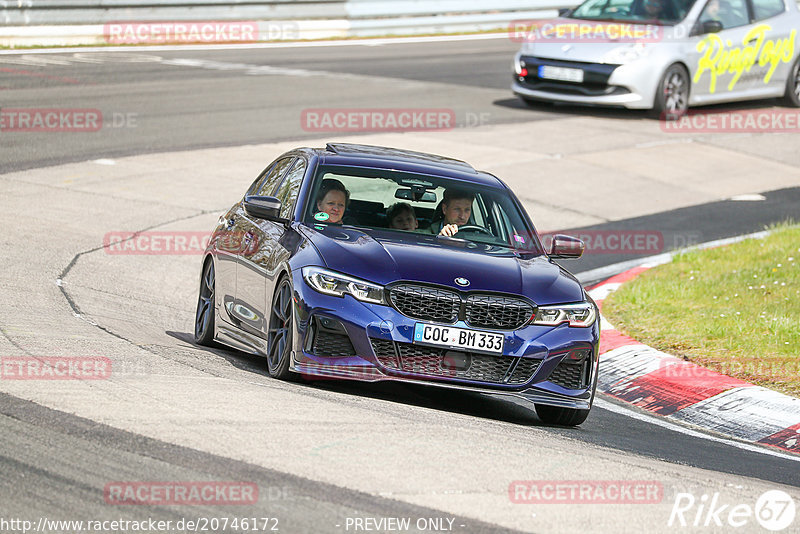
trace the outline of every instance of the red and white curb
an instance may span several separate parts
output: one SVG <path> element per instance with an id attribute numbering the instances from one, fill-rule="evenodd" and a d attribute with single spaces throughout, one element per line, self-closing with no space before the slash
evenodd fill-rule
<path id="1" fill-rule="evenodd" d="M 601 317 L 599 390 L 613 397 L 668 419 L 681 421 L 748 442 L 763 444 L 786 451 L 800 453 L 800 399 L 769 390 L 710 370 L 649 347 L 617 331 L 606 319 Z M 602 301 L 612 292 L 655 264 L 651 263 L 630 269 L 593 287 L 589 293 L 602 309 Z"/>

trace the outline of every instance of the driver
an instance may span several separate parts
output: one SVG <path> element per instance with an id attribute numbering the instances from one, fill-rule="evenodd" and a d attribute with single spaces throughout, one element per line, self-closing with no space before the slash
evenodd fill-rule
<path id="1" fill-rule="evenodd" d="M 721 22 L 723 29 L 737 26 L 742 24 L 742 21 L 737 21 L 735 16 L 732 12 L 732 8 L 727 2 L 723 2 L 719 0 L 710 0 L 700 18 L 700 22 L 714 21 Z"/>
<path id="2" fill-rule="evenodd" d="M 451 237 L 457 233 L 459 227 L 467 224 L 471 216 L 472 205 L 475 198 L 474 193 L 463 190 L 450 188 L 445 190 L 441 207 L 443 217 L 441 221 L 434 221 L 429 228 L 430 233 Z"/>
<path id="3" fill-rule="evenodd" d="M 665 7 L 666 0 L 644 0 L 644 9 L 646 16 L 653 20 L 659 20 L 667 18 L 666 13 L 666 5 Z"/>

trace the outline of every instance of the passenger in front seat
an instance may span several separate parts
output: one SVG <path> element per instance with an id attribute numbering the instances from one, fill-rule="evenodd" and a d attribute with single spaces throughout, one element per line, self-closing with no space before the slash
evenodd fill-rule
<path id="1" fill-rule="evenodd" d="M 342 224 L 342 220 L 349 201 L 350 193 L 341 181 L 334 179 L 324 179 L 318 194 L 316 205 L 318 211 L 314 217 L 317 221 L 333 224 Z"/>

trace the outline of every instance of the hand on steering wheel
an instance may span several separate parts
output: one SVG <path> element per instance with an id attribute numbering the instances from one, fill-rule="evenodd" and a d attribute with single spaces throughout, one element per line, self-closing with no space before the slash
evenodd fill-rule
<path id="1" fill-rule="evenodd" d="M 488 235 L 493 236 L 492 232 L 485 228 L 481 226 L 477 225 L 465 225 L 458 227 L 457 232 L 468 231 L 473 231 L 483 233 Z"/>
<path id="2" fill-rule="evenodd" d="M 455 224 L 444 224 L 438 235 L 449 237 L 453 237 L 459 230 L 459 227 Z"/>

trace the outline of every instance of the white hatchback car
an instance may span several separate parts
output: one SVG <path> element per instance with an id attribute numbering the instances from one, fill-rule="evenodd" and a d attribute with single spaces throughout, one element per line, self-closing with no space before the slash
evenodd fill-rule
<path id="1" fill-rule="evenodd" d="M 674 119 L 686 113 L 689 106 L 778 97 L 783 97 L 787 105 L 800 107 L 800 13 L 794 0 L 588 0 L 576 8 L 564 11 L 560 17 L 551 21 L 530 21 L 529 25 L 517 23 L 514 35 L 524 43 L 515 57 L 512 91 L 526 102 L 546 101 L 621 107 L 635 109 L 653 109 L 661 118 Z"/>

